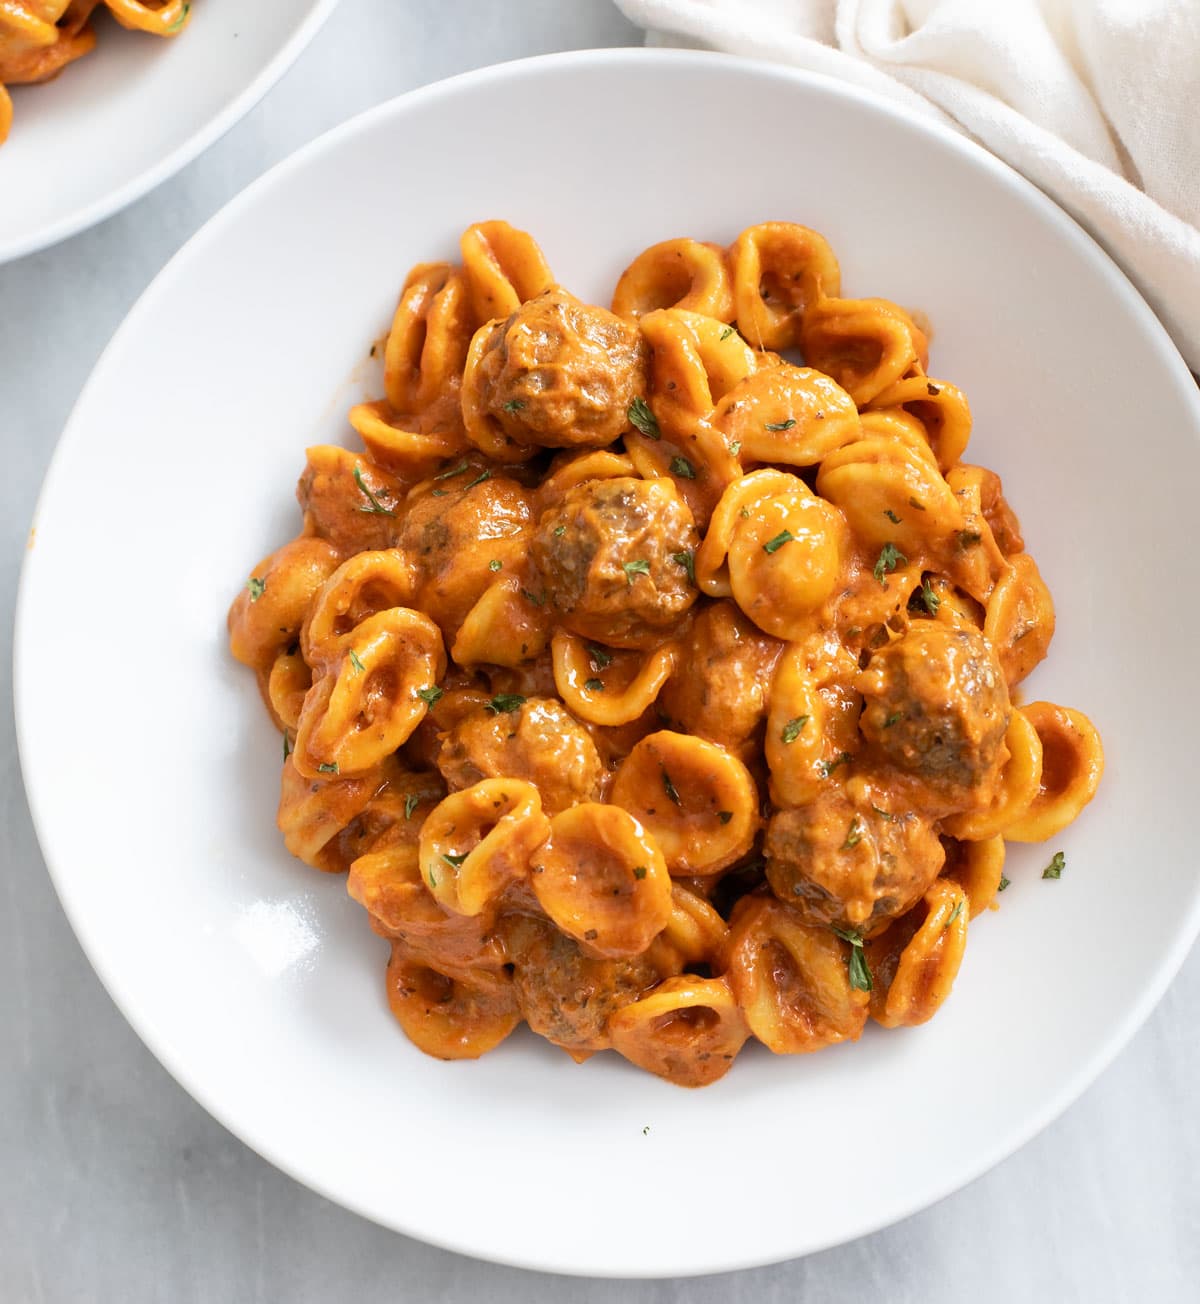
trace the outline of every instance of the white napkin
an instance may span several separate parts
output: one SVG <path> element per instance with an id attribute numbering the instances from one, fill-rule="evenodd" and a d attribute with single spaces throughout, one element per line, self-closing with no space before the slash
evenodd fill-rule
<path id="1" fill-rule="evenodd" d="M 663 33 L 669 44 L 690 44 L 785 62 L 871 89 L 969 135 L 1049 194 L 1107 249 L 1157 312 L 1192 370 L 1200 373 L 1200 0 L 615 0 L 630 20 Z"/>

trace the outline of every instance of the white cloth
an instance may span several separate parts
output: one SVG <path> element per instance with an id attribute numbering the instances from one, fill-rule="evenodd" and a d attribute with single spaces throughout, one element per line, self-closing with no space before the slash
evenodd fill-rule
<path id="1" fill-rule="evenodd" d="M 875 91 L 973 137 L 1055 199 L 1109 251 L 1154 308 L 1193 371 L 1200 372 L 1200 0 L 615 0 L 630 20 L 665 34 L 667 43 L 684 43 L 785 62 Z"/>

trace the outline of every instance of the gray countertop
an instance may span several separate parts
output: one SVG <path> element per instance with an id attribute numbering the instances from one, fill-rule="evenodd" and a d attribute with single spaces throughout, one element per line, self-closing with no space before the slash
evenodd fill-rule
<path id="1" fill-rule="evenodd" d="M 1143 1031 L 1066 1116 L 996 1170 L 945 1202 L 882 1233 L 801 1261 L 717 1278 L 659 1283 L 574 1282 L 485 1265 L 421 1245 L 363 1221 L 293 1183 L 228 1134 L 181 1090 L 138 1041 L 90 971 L 53 894 L 30 824 L 17 764 L 11 702 L 11 622 L 17 579 L 38 486 L 64 420 L 98 354 L 132 303 L 178 246 L 248 182 L 319 132 L 399 92 L 478 65 L 559 49 L 635 43 L 641 38 L 604 0 L 510 0 L 505 5 L 449 0 L 345 0 L 326 28 L 266 101 L 195 164 L 121 215 L 54 249 L 0 269 L 0 950 L 0 1304 L 30 1301 L 290 1301 L 671 1301 L 969 1301 L 1053 1300 L 1190 1302 L 1200 1298 L 1200 955 L 1194 954 Z M 1066 973 L 1047 1001 L 1070 1000 L 1076 976 Z"/>

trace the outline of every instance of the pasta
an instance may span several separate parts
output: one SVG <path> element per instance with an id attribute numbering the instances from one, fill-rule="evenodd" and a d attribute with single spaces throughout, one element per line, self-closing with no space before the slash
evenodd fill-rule
<path id="1" fill-rule="evenodd" d="M 558 284 L 533 238 L 499 220 L 472 225 L 461 239 L 461 263 L 418 263 L 403 284 L 383 355 L 383 395 L 350 411 L 363 448 L 310 447 L 298 488 L 303 530 L 255 567 L 229 611 L 230 650 L 253 671 L 285 745 L 278 823 L 288 850 L 315 869 L 347 875 L 348 890 L 388 946 L 386 1002 L 418 1048 L 441 1059 L 478 1058 L 524 1024 L 580 1061 L 606 1049 L 673 1083 L 702 1087 L 722 1078 L 748 1041 L 792 1055 L 931 1019 L 953 990 L 972 925 L 1006 889 L 1005 845 L 1056 838 L 1095 796 L 1104 765 L 1100 736 L 1084 714 L 1046 701 L 1017 702 L 1016 689 L 1049 652 L 1054 604 L 995 473 L 964 461 L 972 415 L 961 390 L 928 374 L 928 338 L 907 310 L 880 299 L 843 299 L 836 256 L 818 233 L 783 221 L 751 226 L 728 247 L 684 237 L 651 246 L 620 276 L 609 311 L 582 303 Z M 1057 851 L 1044 876 L 1058 877 L 1066 859 Z"/>
<path id="2" fill-rule="evenodd" d="M 0 7 L 0 145 L 8 136 L 14 111 L 8 85 L 39 83 L 53 79 L 64 67 L 92 50 L 97 38 L 90 22 L 94 11 L 103 6 L 124 27 L 162 37 L 177 36 L 190 22 L 191 4 L 186 0 L 6 0 Z"/>

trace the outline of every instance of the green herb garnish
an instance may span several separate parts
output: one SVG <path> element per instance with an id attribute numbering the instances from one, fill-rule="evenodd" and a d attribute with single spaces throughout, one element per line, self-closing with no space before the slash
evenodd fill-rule
<path id="1" fill-rule="evenodd" d="M 662 772 L 662 778 L 664 790 L 669 799 L 677 806 L 681 806 L 682 804 L 680 796 L 670 776 L 665 767 L 660 767 Z"/>
<path id="2" fill-rule="evenodd" d="M 410 793 L 406 795 L 404 806 L 404 816 L 406 821 L 410 821 L 413 814 L 421 799 L 421 795 L 417 793 Z"/>
<path id="3" fill-rule="evenodd" d="M 434 478 L 435 481 L 439 481 L 454 477 L 469 469 L 469 464 L 465 459 L 455 466 L 438 474 Z"/>
<path id="4" fill-rule="evenodd" d="M 720 822 L 724 825 L 730 823 L 733 817 L 733 811 L 721 810 L 717 812 Z"/>
<path id="5" fill-rule="evenodd" d="M 502 569 L 503 563 L 498 559 L 492 559 L 489 563 L 489 570 L 496 573 Z"/>
<path id="6" fill-rule="evenodd" d="M 899 551 L 893 543 L 889 542 L 883 546 L 873 569 L 873 574 L 877 581 L 886 586 L 885 575 L 896 570 L 899 565 L 907 562 L 907 557 Z"/>
<path id="7" fill-rule="evenodd" d="M 650 567 L 648 560 L 640 559 L 631 562 L 622 563 L 622 567 L 627 577 L 627 583 L 632 586 L 634 576 L 641 574 L 649 575 Z"/>
<path id="8" fill-rule="evenodd" d="M 339 764 L 335 763 L 325 763 L 319 764 L 317 768 L 319 773 L 329 773 L 336 774 L 340 773 Z"/>
<path id="9" fill-rule="evenodd" d="M 349 654 L 349 659 L 355 672 L 360 674 L 365 671 L 365 667 L 358 656 L 354 649 L 350 649 Z"/>
<path id="10" fill-rule="evenodd" d="M 786 529 L 762 545 L 765 553 L 773 554 L 795 537 Z"/>
<path id="11" fill-rule="evenodd" d="M 1057 851 L 1053 856 L 1049 865 L 1043 870 L 1042 879 L 1059 879 L 1065 866 L 1065 854 L 1061 851 Z"/>
<path id="12" fill-rule="evenodd" d="M 263 578 L 251 577 L 247 581 L 245 586 L 249 593 L 251 603 L 256 602 L 264 593 L 266 586 L 266 582 Z"/>
<path id="13" fill-rule="evenodd" d="M 846 850 L 851 849 L 860 843 L 862 837 L 861 824 L 859 817 L 855 814 L 850 823 L 845 841 L 840 850 Z"/>
<path id="14" fill-rule="evenodd" d="M 936 616 L 942 600 L 933 589 L 930 581 L 927 577 L 923 579 L 919 596 L 926 609 L 931 616 Z"/>
<path id="15" fill-rule="evenodd" d="M 695 468 L 689 460 L 681 456 L 676 456 L 671 461 L 669 470 L 673 474 L 689 480 L 695 480 L 696 476 Z"/>
<path id="16" fill-rule="evenodd" d="M 901 518 L 890 508 L 884 510 L 883 514 L 893 523 L 900 524 Z"/>
<path id="17" fill-rule="evenodd" d="M 417 696 L 427 704 L 431 708 L 444 694 L 443 690 L 439 687 L 436 685 L 417 690 Z"/>
<path id="18" fill-rule="evenodd" d="M 514 712 L 527 702 L 526 697 L 518 694 L 498 694 L 491 699 L 486 708 L 496 714 Z"/>
<path id="19" fill-rule="evenodd" d="M 872 978 L 865 955 L 863 938 L 859 932 L 833 926 L 832 931 L 840 938 L 850 944 L 851 948 L 848 966 L 850 984 L 853 989 L 868 992 L 873 988 Z"/>
<path id="20" fill-rule="evenodd" d="M 804 727 L 810 719 L 810 715 L 803 715 L 789 720 L 784 726 L 781 732 L 781 738 L 784 744 L 790 744 L 795 741 Z"/>
<path id="21" fill-rule="evenodd" d="M 600 692 L 604 691 L 604 686 L 603 681 L 598 678 L 590 678 L 585 681 L 584 687 L 587 691 L 594 692 Z"/>
<path id="22" fill-rule="evenodd" d="M 842 752 L 835 758 L 821 763 L 820 770 L 823 778 L 827 778 L 831 776 L 834 771 L 842 765 L 850 763 L 853 759 L 853 755 L 847 752 Z"/>
<path id="23" fill-rule="evenodd" d="M 513 414 L 525 408 L 527 401 L 520 399 L 511 399 L 502 404 L 502 410 L 507 413 Z"/>
<path id="24" fill-rule="evenodd" d="M 694 552 L 691 549 L 670 555 L 672 560 L 684 568 L 691 583 L 695 584 Z"/>
<path id="25" fill-rule="evenodd" d="M 638 396 L 633 399 L 627 410 L 627 416 L 631 424 L 646 437 L 656 441 L 662 437 L 656 417 L 644 398 Z"/>
<path id="26" fill-rule="evenodd" d="M 368 500 L 369 506 L 360 507 L 359 511 L 368 514 L 377 514 L 395 518 L 395 511 L 384 506 L 366 485 L 360 466 L 356 465 L 353 472 L 353 476 L 359 489 Z"/>
<path id="27" fill-rule="evenodd" d="M 593 643 L 587 643 L 586 648 L 594 667 L 598 669 L 604 669 L 612 663 L 613 657 L 608 651 Z"/>
<path id="28" fill-rule="evenodd" d="M 792 428 L 797 424 L 794 419 L 788 418 L 781 422 L 765 424 L 765 429 L 772 432 L 780 432 L 788 430 Z"/>

